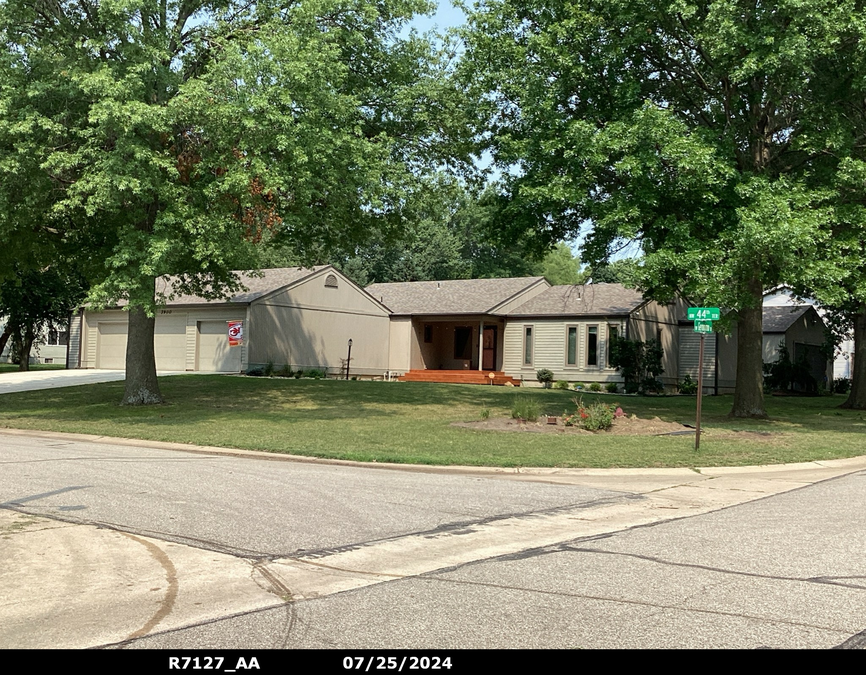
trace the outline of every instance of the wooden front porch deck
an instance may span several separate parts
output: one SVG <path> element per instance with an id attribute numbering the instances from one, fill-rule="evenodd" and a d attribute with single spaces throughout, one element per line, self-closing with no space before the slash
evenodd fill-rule
<path id="1" fill-rule="evenodd" d="M 411 370 L 398 378 L 399 381 L 472 384 L 490 385 L 492 380 L 492 384 L 502 386 L 508 384 L 520 387 L 520 381 L 504 374 L 500 371 L 454 370 Z M 488 377 L 493 371 L 494 378 Z"/>

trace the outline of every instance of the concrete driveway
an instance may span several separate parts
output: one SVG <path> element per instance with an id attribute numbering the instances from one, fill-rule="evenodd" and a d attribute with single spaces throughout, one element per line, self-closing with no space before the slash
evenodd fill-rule
<path id="1" fill-rule="evenodd" d="M 123 380 L 125 376 L 125 370 L 74 369 L 72 370 L 44 370 L 25 372 L 14 372 L 0 374 L 0 394 L 27 391 L 47 389 Z M 183 374 L 183 371 L 159 371 L 158 375 L 163 376 Z"/>

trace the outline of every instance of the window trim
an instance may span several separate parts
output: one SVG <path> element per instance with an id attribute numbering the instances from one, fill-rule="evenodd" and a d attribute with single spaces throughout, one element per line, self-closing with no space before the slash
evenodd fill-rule
<path id="1" fill-rule="evenodd" d="M 523 325 L 522 358 L 522 367 L 531 367 L 534 362 L 534 325 Z M 527 341 L 529 349 L 528 352 L 527 351 Z M 527 360 L 527 352 L 530 359 Z M 527 340 L 527 335 L 529 339 Z"/>
<path id="2" fill-rule="evenodd" d="M 599 349 L 600 337 L 599 324 L 587 324 L 585 333 L 586 335 L 586 345 L 584 362 L 585 368 L 600 368 L 599 363 Z M 594 328 L 595 330 L 595 363 L 590 363 L 590 330 Z"/>
<path id="3" fill-rule="evenodd" d="M 579 368 L 579 337 L 580 333 L 579 324 L 566 324 L 565 329 L 565 366 L 571 368 Z M 573 362 L 569 361 L 569 335 L 572 328 L 574 331 L 575 339 L 574 360 Z"/>
<path id="4" fill-rule="evenodd" d="M 621 337 L 620 333 L 622 332 L 622 325 L 618 323 L 607 323 L 607 330 L 605 338 L 605 358 L 604 369 L 614 369 L 610 364 L 611 360 L 610 353 L 613 339 L 611 333 L 611 329 L 615 330 L 617 334 L 617 338 Z"/>

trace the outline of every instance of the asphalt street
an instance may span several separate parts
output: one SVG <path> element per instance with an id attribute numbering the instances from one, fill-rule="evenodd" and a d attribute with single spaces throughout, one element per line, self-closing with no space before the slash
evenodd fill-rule
<path id="1" fill-rule="evenodd" d="M 685 470 L 484 470 L 464 468 L 378 467 L 335 462 L 300 461 L 266 454 L 56 434 L 0 431 L 0 647 L 240 648 L 671 648 L 864 648 L 866 624 L 866 458 L 780 467 Z"/>

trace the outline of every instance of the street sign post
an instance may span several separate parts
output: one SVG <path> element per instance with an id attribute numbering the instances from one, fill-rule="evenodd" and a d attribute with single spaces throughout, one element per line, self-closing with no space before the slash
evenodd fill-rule
<path id="1" fill-rule="evenodd" d="M 720 319 L 720 308 L 714 307 L 692 307 L 687 309 L 687 319 L 694 321 L 694 332 L 700 334 L 697 401 L 696 412 L 696 427 L 695 448 L 696 452 L 700 446 L 703 376 L 704 346 L 705 335 L 713 332 L 712 322 Z"/>

